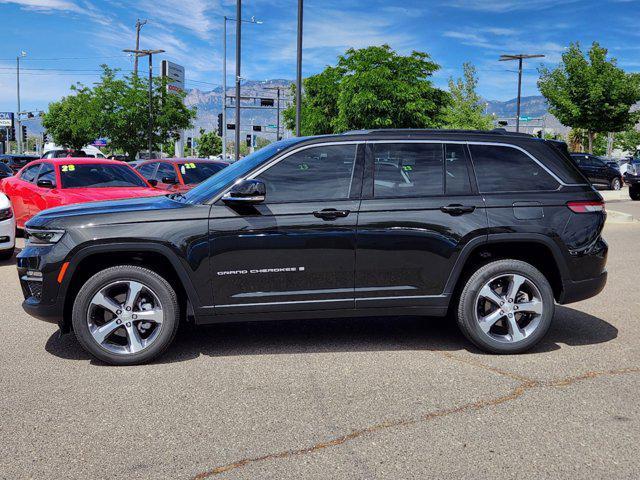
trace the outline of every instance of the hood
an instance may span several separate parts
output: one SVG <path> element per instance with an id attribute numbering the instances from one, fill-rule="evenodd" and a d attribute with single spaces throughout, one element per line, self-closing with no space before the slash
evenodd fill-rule
<path id="1" fill-rule="evenodd" d="M 111 220 L 105 220 L 105 223 L 118 223 L 118 216 L 126 215 L 128 221 L 132 218 L 131 213 L 136 212 L 135 216 L 136 220 L 141 222 L 152 216 L 154 212 L 182 208 L 188 205 L 163 196 L 157 196 L 162 195 L 162 191 L 155 190 L 155 195 L 142 198 L 132 198 L 121 200 L 82 203 L 48 209 L 41 212 L 28 221 L 26 227 L 48 227 L 68 222 L 79 224 L 93 223 L 98 221 L 98 216 L 111 216 Z"/>

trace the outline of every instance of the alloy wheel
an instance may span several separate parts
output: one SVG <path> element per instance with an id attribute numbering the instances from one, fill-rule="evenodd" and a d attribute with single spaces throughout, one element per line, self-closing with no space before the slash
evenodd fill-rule
<path id="1" fill-rule="evenodd" d="M 517 274 L 503 274 L 488 281 L 479 292 L 476 299 L 475 320 L 484 334 L 494 340 L 505 343 L 514 343 L 522 341 L 531 335 L 539 326 L 544 309 L 544 305 L 540 291 L 536 285 L 527 277 Z"/>
<path id="2" fill-rule="evenodd" d="M 87 313 L 87 323 L 91 334 L 96 343 L 109 352 L 126 355 L 138 353 L 144 350 L 156 341 L 162 328 L 164 317 L 164 312 L 161 302 L 151 288 L 139 282 L 127 280 L 111 283 L 98 291 L 92 298 Z"/>

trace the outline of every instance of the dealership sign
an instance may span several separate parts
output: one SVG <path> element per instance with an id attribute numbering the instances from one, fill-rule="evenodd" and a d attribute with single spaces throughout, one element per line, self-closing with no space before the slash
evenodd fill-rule
<path id="1" fill-rule="evenodd" d="M 162 77 L 167 79 L 167 91 L 180 93 L 185 90 L 185 70 L 183 66 L 174 63 L 166 60 L 162 60 L 161 69 Z"/>
<path id="2" fill-rule="evenodd" d="M 14 126 L 14 113 L 12 112 L 0 112 L 0 127 L 6 127 L 10 128 Z"/>

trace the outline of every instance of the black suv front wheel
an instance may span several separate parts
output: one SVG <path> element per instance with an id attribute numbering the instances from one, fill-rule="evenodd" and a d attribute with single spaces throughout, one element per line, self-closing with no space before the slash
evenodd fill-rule
<path id="1" fill-rule="evenodd" d="M 528 350 L 540 341 L 548 330 L 554 314 L 555 305 L 552 289 L 546 277 L 532 265 L 518 260 L 507 259 L 492 262 L 481 267 L 470 277 L 462 291 L 458 307 L 457 321 L 461 330 L 467 338 L 484 351 L 501 354 L 518 353 Z"/>
<path id="2" fill-rule="evenodd" d="M 170 284 L 162 277 L 153 271 L 137 266 L 126 265 L 108 268 L 92 276 L 80 290 L 75 300 L 72 315 L 73 328 L 77 339 L 88 352 L 104 362 L 115 365 L 134 365 L 148 362 L 160 355 L 171 343 L 177 330 L 179 310 L 176 294 Z"/>

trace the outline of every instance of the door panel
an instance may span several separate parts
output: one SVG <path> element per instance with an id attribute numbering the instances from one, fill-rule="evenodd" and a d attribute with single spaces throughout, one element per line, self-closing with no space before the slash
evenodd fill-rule
<path id="1" fill-rule="evenodd" d="M 356 236 L 363 155 L 357 156 L 357 145 L 353 144 L 317 145 L 284 156 L 275 164 L 252 178 L 262 181 L 266 188 L 266 203 L 253 206 L 229 206 L 220 201 L 212 207 L 210 223 L 210 249 L 215 312 L 219 314 L 350 308 L 354 308 L 354 279 Z"/>
<path id="2" fill-rule="evenodd" d="M 444 292 L 446 283 L 462 248 L 475 237 L 486 235 L 487 219 L 483 200 L 475 191 L 470 171 L 466 147 L 460 144 L 418 143 L 403 145 L 397 144 L 373 145 L 369 155 L 367 171 L 374 171 L 374 181 L 361 204 L 358 222 L 356 260 L 356 307 L 424 306 L 433 305 Z"/>

